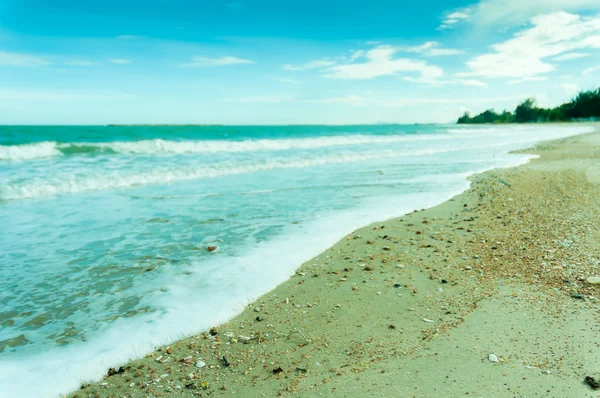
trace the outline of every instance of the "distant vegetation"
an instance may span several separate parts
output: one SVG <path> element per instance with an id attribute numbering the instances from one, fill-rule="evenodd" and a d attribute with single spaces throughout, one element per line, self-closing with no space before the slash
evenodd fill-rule
<path id="1" fill-rule="evenodd" d="M 594 90 L 581 92 L 572 101 L 563 104 L 558 107 L 549 109 L 537 107 L 534 99 L 530 98 L 518 105 L 513 113 L 505 110 L 501 113 L 496 113 L 493 108 L 473 117 L 467 112 L 457 120 L 458 124 L 512 123 L 547 122 L 554 122 L 569 121 L 581 119 L 597 120 L 600 116 L 600 88 Z"/>

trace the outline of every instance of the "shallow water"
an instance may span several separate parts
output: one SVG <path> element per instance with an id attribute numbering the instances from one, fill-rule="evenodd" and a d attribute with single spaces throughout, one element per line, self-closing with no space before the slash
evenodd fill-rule
<path id="1" fill-rule="evenodd" d="M 507 155 L 509 151 L 530 146 L 536 142 L 591 131 L 587 126 L 514 126 L 482 127 L 384 125 L 380 126 L 208 127 L 0 127 L 0 382 L 0 397 L 53 396 L 76 388 L 81 381 L 101 376 L 108 368 L 163 344 L 221 323 L 242 310 L 247 303 L 288 278 L 301 263 L 326 249 L 346 234 L 363 225 L 437 204 L 468 188 L 466 176 L 492 168 L 519 165 L 531 157 L 526 155 Z M 210 243 L 221 247 L 215 254 L 205 251 Z"/>

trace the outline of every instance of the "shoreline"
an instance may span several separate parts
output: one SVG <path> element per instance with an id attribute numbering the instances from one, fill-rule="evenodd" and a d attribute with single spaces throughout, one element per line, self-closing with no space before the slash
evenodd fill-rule
<path id="1" fill-rule="evenodd" d="M 513 176 L 536 173 L 540 163 L 553 163 L 545 159 L 557 145 L 565 147 L 586 139 L 600 141 L 598 132 L 539 144 L 534 150 L 519 151 L 543 156 L 517 168 L 496 169 L 470 177 L 471 189 L 438 206 L 361 228 L 323 253 L 302 265 L 293 277 L 259 299 L 242 313 L 213 331 L 217 334 L 203 333 L 162 348 L 144 358 L 133 361 L 123 367 L 123 371 L 68 395 L 74 396 L 228 396 L 236 392 L 245 396 L 301 395 L 305 396 L 362 394 L 392 396 L 399 393 L 397 381 L 401 377 L 405 395 L 428 396 L 429 392 L 406 387 L 419 379 L 416 368 L 408 377 L 402 369 L 420 361 L 424 370 L 432 363 L 423 353 L 435 347 L 442 354 L 448 354 L 448 363 L 456 367 L 456 352 L 451 352 L 441 343 L 467 326 L 482 308 L 494 307 L 490 298 L 499 297 L 505 303 L 523 295 L 514 305 L 519 305 L 528 298 L 559 301 L 565 298 L 560 293 L 565 283 L 559 286 L 559 292 L 533 291 L 531 275 L 512 276 L 504 270 L 494 266 L 498 253 L 508 257 L 515 250 L 501 250 L 506 243 L 496 239 L 495 247 L 481 243 L 479 237 L 502 230 L 480 223 L 480 213 L 485 213 L 496 204 L 485 202 L 490 195 L 495 201 L 521 186 L 514 183 Z M 440 375 L 420 382 L 433 393 L 447 392 L 448 386 Z M 507 218 L 499 214 L 489 222 L 495 227 Z M 575 301 L 583 312 L 587 304 L 596 305 L 593 300 Z M 476 358 L 479 366 L 483 366 L 488 357 L 478 352 Z M 470 385 L 464 389 L 478 396 L 480 386 Z M 600 293 L 595 286 L 586 286 L 584 297 L 592 295 L 589 291 Z M 497 353 L 502 365 L 506 365 L 512 357 Z M 515 198 L 504 198 L 506 207 L 514 204 Z M 485 375 L 495 377 L 490 367 Z M 599 377 L 600 369 L 589 369 Z M 581 393 L 592 391 L 584 385 Z M 500 388 L 494 394 L 507 393 Z M 515 279 L 505 286 L 504 280 Z M 545 364 L 544 372 L 553 367 Z M 498 180 L 509 181 L 510 187 Z M 539 377 L 528 374 L 534 381 Z M 495 311 L 506 311 L 502 306 Z M 484 317 L 484 323 L 492 320 Z"/>

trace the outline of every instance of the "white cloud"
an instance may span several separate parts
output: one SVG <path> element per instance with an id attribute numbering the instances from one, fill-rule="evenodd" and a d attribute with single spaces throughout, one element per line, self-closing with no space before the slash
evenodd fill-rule
<path id="1" fill-rule="evenodd" d="M 485 88 L 487 89 L 488 87 L 489 86 L 485 83 L 477 80 L 467 79 L 460 79 L 456 81 L 459 82 L 457 83 L 466 86 L 473 86 Z"/>
<path id="2" fill-rule="evenodd" d="M 422 77 L 428 79 L 435 79 L 443 76 L 443 70 L 439 67 L 427 64 L 427 62 L 401 58 L 392 60 L 392 56 L 401 50 L 390 46 L 381 45 L 368 51 L 364 56 L 367 62 L 338 65 L 327 68 L 323 71 L 326 78 L 339 79 L 350 79 L 354 80 L 363 79 L 370 79 L 383 76 L 387 76 L 396 74 L 400 72 L 411 73 L 417 73 Z"/>
<path id="3" fill-rule="evenodd" d="M 583 75 L 589 75 L 595 72 L 596 72 L 600 71 L 600 65 L 596 65 L 598 66 L 591 67 L 584 70 L 582 72 Z"/>
<path id="4" fill-rule="evenodd" d="M 404 48 L 403 51 L 411 53 L 416 53 L 421 54 L 425 56 L 436 56 L 455 55 L 462 54 L 463 51 L 456 49 L 450 49 L 438 48 L 441 44 L 435 41 L 434 41 L 430 41 L 423 44 L 423 45 Z"/>
<path id="5" fill-rule="evenodd" d="M 320 69 L 326 78 L 341 79 L 369 79 L 381 76 L 392 75 L 400 72 L 419 73 L 423 79 L 437 79 L 443 75 L 443 70 L 439 67 L 430 65 L 424 61 L 404 58 L 392 59 L 395 54 L 399 52 L 415 53 L 424 56 L 452 55 L 463 53 L 459 50 L 438 48 L 441 43 L 431 41 L 418 46 L 408 47 L 394 47 L 387 45 L 379 45 L 369 50 L 349 50 L 349 55 L 328 59 L 315 60 L 299 65 L 286 64 L 281 68 L 288 71 L 299 71 Z"/>
<path id="6" fill-rule="evenodd" d="M 354 60 L 364 57 L 366 54 L 367 53 L 363 50 L 350 50 L 351 53 L 350 62 L 356 61 Z"/>
<path id="7" fill-rule="evenodd" d="M 434 41 L 430 41 L 423 44 L 424 45 L 409 47 L 403 50 L 407 52 L 422 53 L 432 48 L 439 46 L 439 43 Z"/>
<path id="8" fill-rule="evenodd" d="M 548 73 L 556 70 L 555 66 L 545 61 L 546 58 L 552 57 L 575 50 L 587 48 L 600 48 L 600 17 L 586 18 L 576 15 L 563 12 L 556 12 L 549 14 L 538 16 L 531 19 L 532 27 L 527 28 L 515 34 L 513 38 L 501 43 L 492 46 L 494 52 L 477 56 L 468 61 L 467 65 L 470 71 L 457 75 L 462 77 L 473 76 L 524 78 Z"/>
<path id="9" fill-rule="evenodd" d="M 311 61 L 301 65 L 295 65 L 287 64 L 283 66 L 283 70 L 292 71 L 301 71 L 315 69 L 319 69 L 331 66 L 336 65 L 336 62 L 330 60 L 325 59 L 321 60 L 317 60 Z"/>
<path id="10" fill-rule="evenodd" d="M 452 13 L 447 16 L 447 18 L 452 19 L 466 19 L 470 18 L 470 13 L 469 15 L 470 10 L 467 10 L 469 12 L 456 12 Z"/>
<path id="11" fill-rule="evenodd" d="M 114 64 L 131 64 L 132 62 L 131 60 L 125 59 L 112 59 L 108 61 Z"/>
<path id="12" fill-rule="evenodd" d="M 4 52 L 6 51 L 0 51 L 0 65 L 15 66 L 43 66 L 52 64 L 49 61 L 42 57 L 27 54 Z"/>
<path id="13" fill-rule="evenodd" d="M 468 8 L 460 10 L 452 12 L 446 15 L 438 29 L 442 30 L 449 29 L 453 27 L 459 23 L 463 21 L 471 19 L 471 10 Z"/>
<path id="14" fill-rule="evenodd" d="M 586 53 L 579 53 L 573 52 L 575 53 L 569 53 L 565 54 L 552 58 L 553 61 L 565 61 L 569 60 L 578 59 L 590 56 L 592 54 Z"/>
<path id="15" fill-rule="evenodd" d="M 451 49 L 433 48 L 425 53 L 424 55 L 429 56 L 440 56 L 457 55 L 462 54 L 465 52 L 464 51 L 456 49 Z"/>
<path id="16" fill-rule="evenodd" d="M 68 63 L 68 65 L 75 66 L 86 66 L 84 67 L 90 66 L 94 66 L 98 64 L 95 62 L 84 60 L 76 60 L 78 61 L 73 61 Z"/>
<path id="17" fill-rule="evenodd" d="M 523 23 L 527 21 L 532 17 L 543 14 L 559 11 L 568 11 L 572 12 L 584 10 L 600 10 L 600 1 L 596 0 L 482 0 L 471 7 L 472 11 L 472 21 L 481 26 L 492 26 L 496 25 L 511 26 Z"/>
<path id="18" fill-rule="evenodd" d="M 198 56 L 193 57 L 191 63 L 181 64 L 180 67 L 187 68 L 206 67 L 225 66 L 243 64 L 252 64 L 255 62 L 245 59 L 243 59 L 231 56 L 226 56 L 219 58 L 210 58 Z"/>

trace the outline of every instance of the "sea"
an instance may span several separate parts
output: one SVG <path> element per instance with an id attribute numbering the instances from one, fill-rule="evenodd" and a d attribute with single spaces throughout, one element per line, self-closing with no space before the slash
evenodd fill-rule
<path id="1" fill-rule="evenodd" d="M 0 126 L 0 397 L 55 397 L 78 388 L 81 383 L 99 379 L 111 367 L 116 367 L 155 348 L 223 323 L 242 311 L 251 301 L 288 279 L 303 262 L 311 259 L 359 227 L 439 204 L 469 188 L 468 176 L 495 168 L 516 166 L 527 162 L 535 156 L 508 152 L 529 147 L 539 142 L 593 131 L 588 125 L 533 125 L 465 126 L 451 125 L 266 126 Z M 220 248 L 210 253 L 206 247 L 214 245 Z"/>

